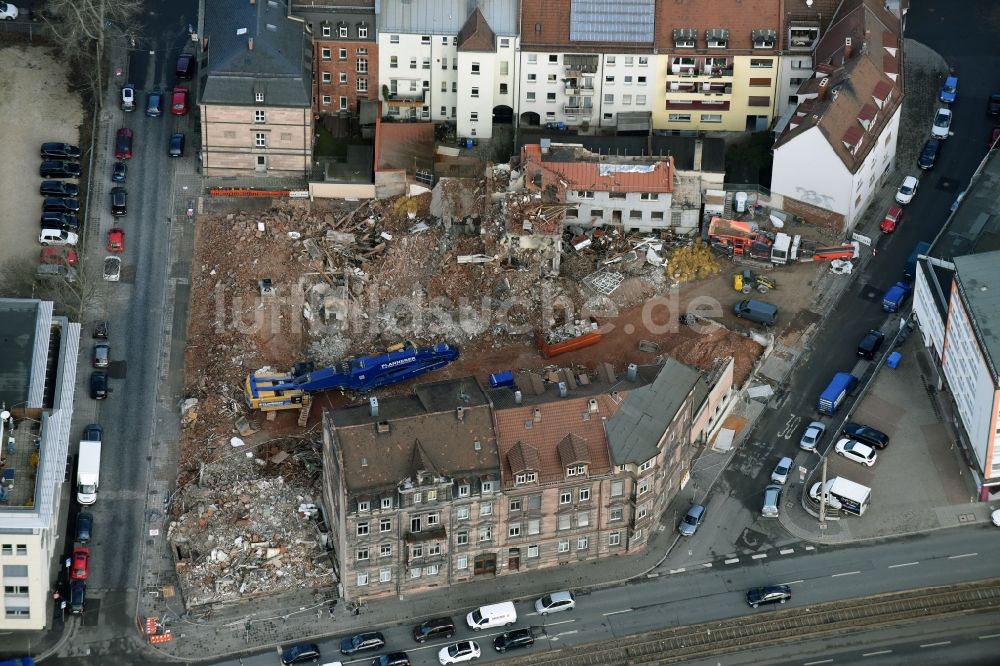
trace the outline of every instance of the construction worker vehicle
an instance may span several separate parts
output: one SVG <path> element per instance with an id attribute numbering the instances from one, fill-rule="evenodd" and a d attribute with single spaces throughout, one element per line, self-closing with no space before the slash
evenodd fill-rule
<path id="1" fill-rule="evenodd" d="M 798 262 L 842 260 L 856 258 L 859 250 L 854 242 L 831 246 L 819 246 L 796 235 L 792 236 L 783 232 L 773 233 L 761 229 L 757 223 L 713 217 L 703 233 L 712 248 L 731 258 L 738 257 L 781 265 Z"/>
<path id="2" fill-rule="evenodd" d="M 762 294 L 766 294 L 768 291 L 777 289 L 776 283 L 772 278 L 754 273 L 749 269 L 734 275 L 733 287 L 737 291 L 747 294 L 755 289 Z"/>
<path id="3" fill-rule="evenodd" d="M 299 363 L 288 373 L 280 374 L 266 367 L 248 375 L 245 384 L 245 401 L 250 408 L 267 412 L 286 409 L 300 409 L 307 413 L 313 394 L 335 389 L 347 390 L 364 394 L 374 389 L 404 381 L 441 368 L 458 358 L 459 353 L 456 348 L 442 343 L 420 349 L 407 342 L 383 353 L 347 359 L 332 367 L 314 369 L 313 363 Z"/>

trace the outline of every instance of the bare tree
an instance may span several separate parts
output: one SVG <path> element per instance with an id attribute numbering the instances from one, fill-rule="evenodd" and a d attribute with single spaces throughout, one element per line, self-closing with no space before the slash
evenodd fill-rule
<path id="1" fill-rule="evenodd" d="M 67 316 L 72 321 L 82 321 L 83 313 L 90 310 L 99 308 L 106 298 L 108 291 L 108 283 L 104 282 L 99 271 L 92 275 L 80 266 L 73 281 L 58 277 L 50 277 L 40 278 L 37 274 L 37 259 L 30 257 L 22 257 L 11 261 L 0 267 L 0 292 L 8 297 L 21 298 L 35 298 L 54 302 L 55 313 Z"/>
<path id="2" fill-rule="evenodd" d="M 64 53 L 68 54 L 79 71 L 87 77 L 87 84 L 100 108 L 103 104 L 106 79 L 104 65 L 108 38 L 134 39 L 138 28 L 138 18 L 142 9 L 140 0 L 48 0 L 46 13 L 42 17 L 51 28 L 52 38 Z"/>

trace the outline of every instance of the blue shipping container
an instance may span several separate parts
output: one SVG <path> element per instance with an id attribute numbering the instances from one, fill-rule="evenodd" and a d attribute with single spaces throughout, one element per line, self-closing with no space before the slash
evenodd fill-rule
<path id="1" fill-rule="evenodd" d="M 490 386 L 492 388 L 509 387 L 514 387 L 514 376 L 512 371 L 502 371 L 504 372 L 493 373 L 489 376 Z"/>
<path id="2" fill-rule="evenodd" d="M 858 383 L 858 379 L 849 373 L 843 372 L 838 372 L 834 376 L 827 388 L 823 391 L 818 400 L 817 407 L 820 413 L 833 416 L 842 403 L 847 394 L 855 388 Z"/>

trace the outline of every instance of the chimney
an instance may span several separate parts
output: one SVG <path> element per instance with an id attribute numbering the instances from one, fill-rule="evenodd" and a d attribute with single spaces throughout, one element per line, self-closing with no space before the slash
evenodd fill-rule
<path id="1" fill-rule="evenodd" d="M 627 368 L 627 377 L 630 382 L 635 382 L 637 377 L 637 365 L 634 363 L 630 363 Z"/>
<path id="2" fill-rule="evenodd" d="M 592 397 L 588 402 L 588 411 L 591 413 L 596 413 L 598 410 L 598 401 Z"/>
<path id="3" fill-rule="evenodd" d="M 541 418 L 542 416 L 540 408 L 535 407 L 533 411 L 533 421 L 536 423 L 541 422 Z"/>
<path id="4" fill-rule="evenodd" d="M 372 397 L 369 399 L 370 411 L 370 417 L 378 417 L 379 411 L 379 407 L 377 397 Z"/>
<path id="5" fill-rule="evenodd" d="M 377 433 L 388 433 L 390 430 L 390 425 L 388 421 L 381 421 L 377 423 Z"/>
<path id="6" fill-rule="evenodd" d="M 845 62 L 850 59 L 853 51 L 852 42 L 852 37 L 846 37 L 845 42 L 843 56 Z"/>
<path id="7" fill-rule="evenodd" d="M 558 383 L 559 394 L 561 398 L 565 398 L 567 395 L 567 386 L 566 382 L 562 381 Z"/>
<path id="8" fill-rule="evenodd" d="M 464 407 L 460 406 L 458 406 L 456 412 L 457 419 L 460 423 L 464 421 Z"/>
<path id="9" fill-rule="evenodd" d="M 829 77 L 825 77 L 819 82 L 818 93 L 818 99 L 822 101 L 826 99 L 829 83 Z"/>
<path id="10" fill-rule="evenodd" d="M 515 404 L 519 405 L 522 404 L 522 393 L 519 389 L 514 392 L 514 398 Z"/>
<path id="11" fill-rule="evenodd" d="M 253 39 L 252 37 L 248 39 L 248 49 L 251 51 L 253 51 L 254 46 L 253 45 Z"/>

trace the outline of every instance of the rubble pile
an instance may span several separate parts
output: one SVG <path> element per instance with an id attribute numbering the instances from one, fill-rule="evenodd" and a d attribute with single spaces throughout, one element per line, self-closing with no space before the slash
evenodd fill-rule
<path id="1" fill-rule="evenodd" d="M 720 272 L 722 268 L 708 245 L 698 240 L 691 245 L 675 249 L 670 252 L 667 270 L 672 280 L 677 284 L 708 278 Z"/>
<path id="2" fill-rule="evenodd" d="M 577 337 L 581 336 L 599 329 L 599 325 L 596 321 L 592 320 L 575 320 L 550 329 L 546 332 L 545 337 L 546 342 L 550 344 L 556 344 Z"/>

